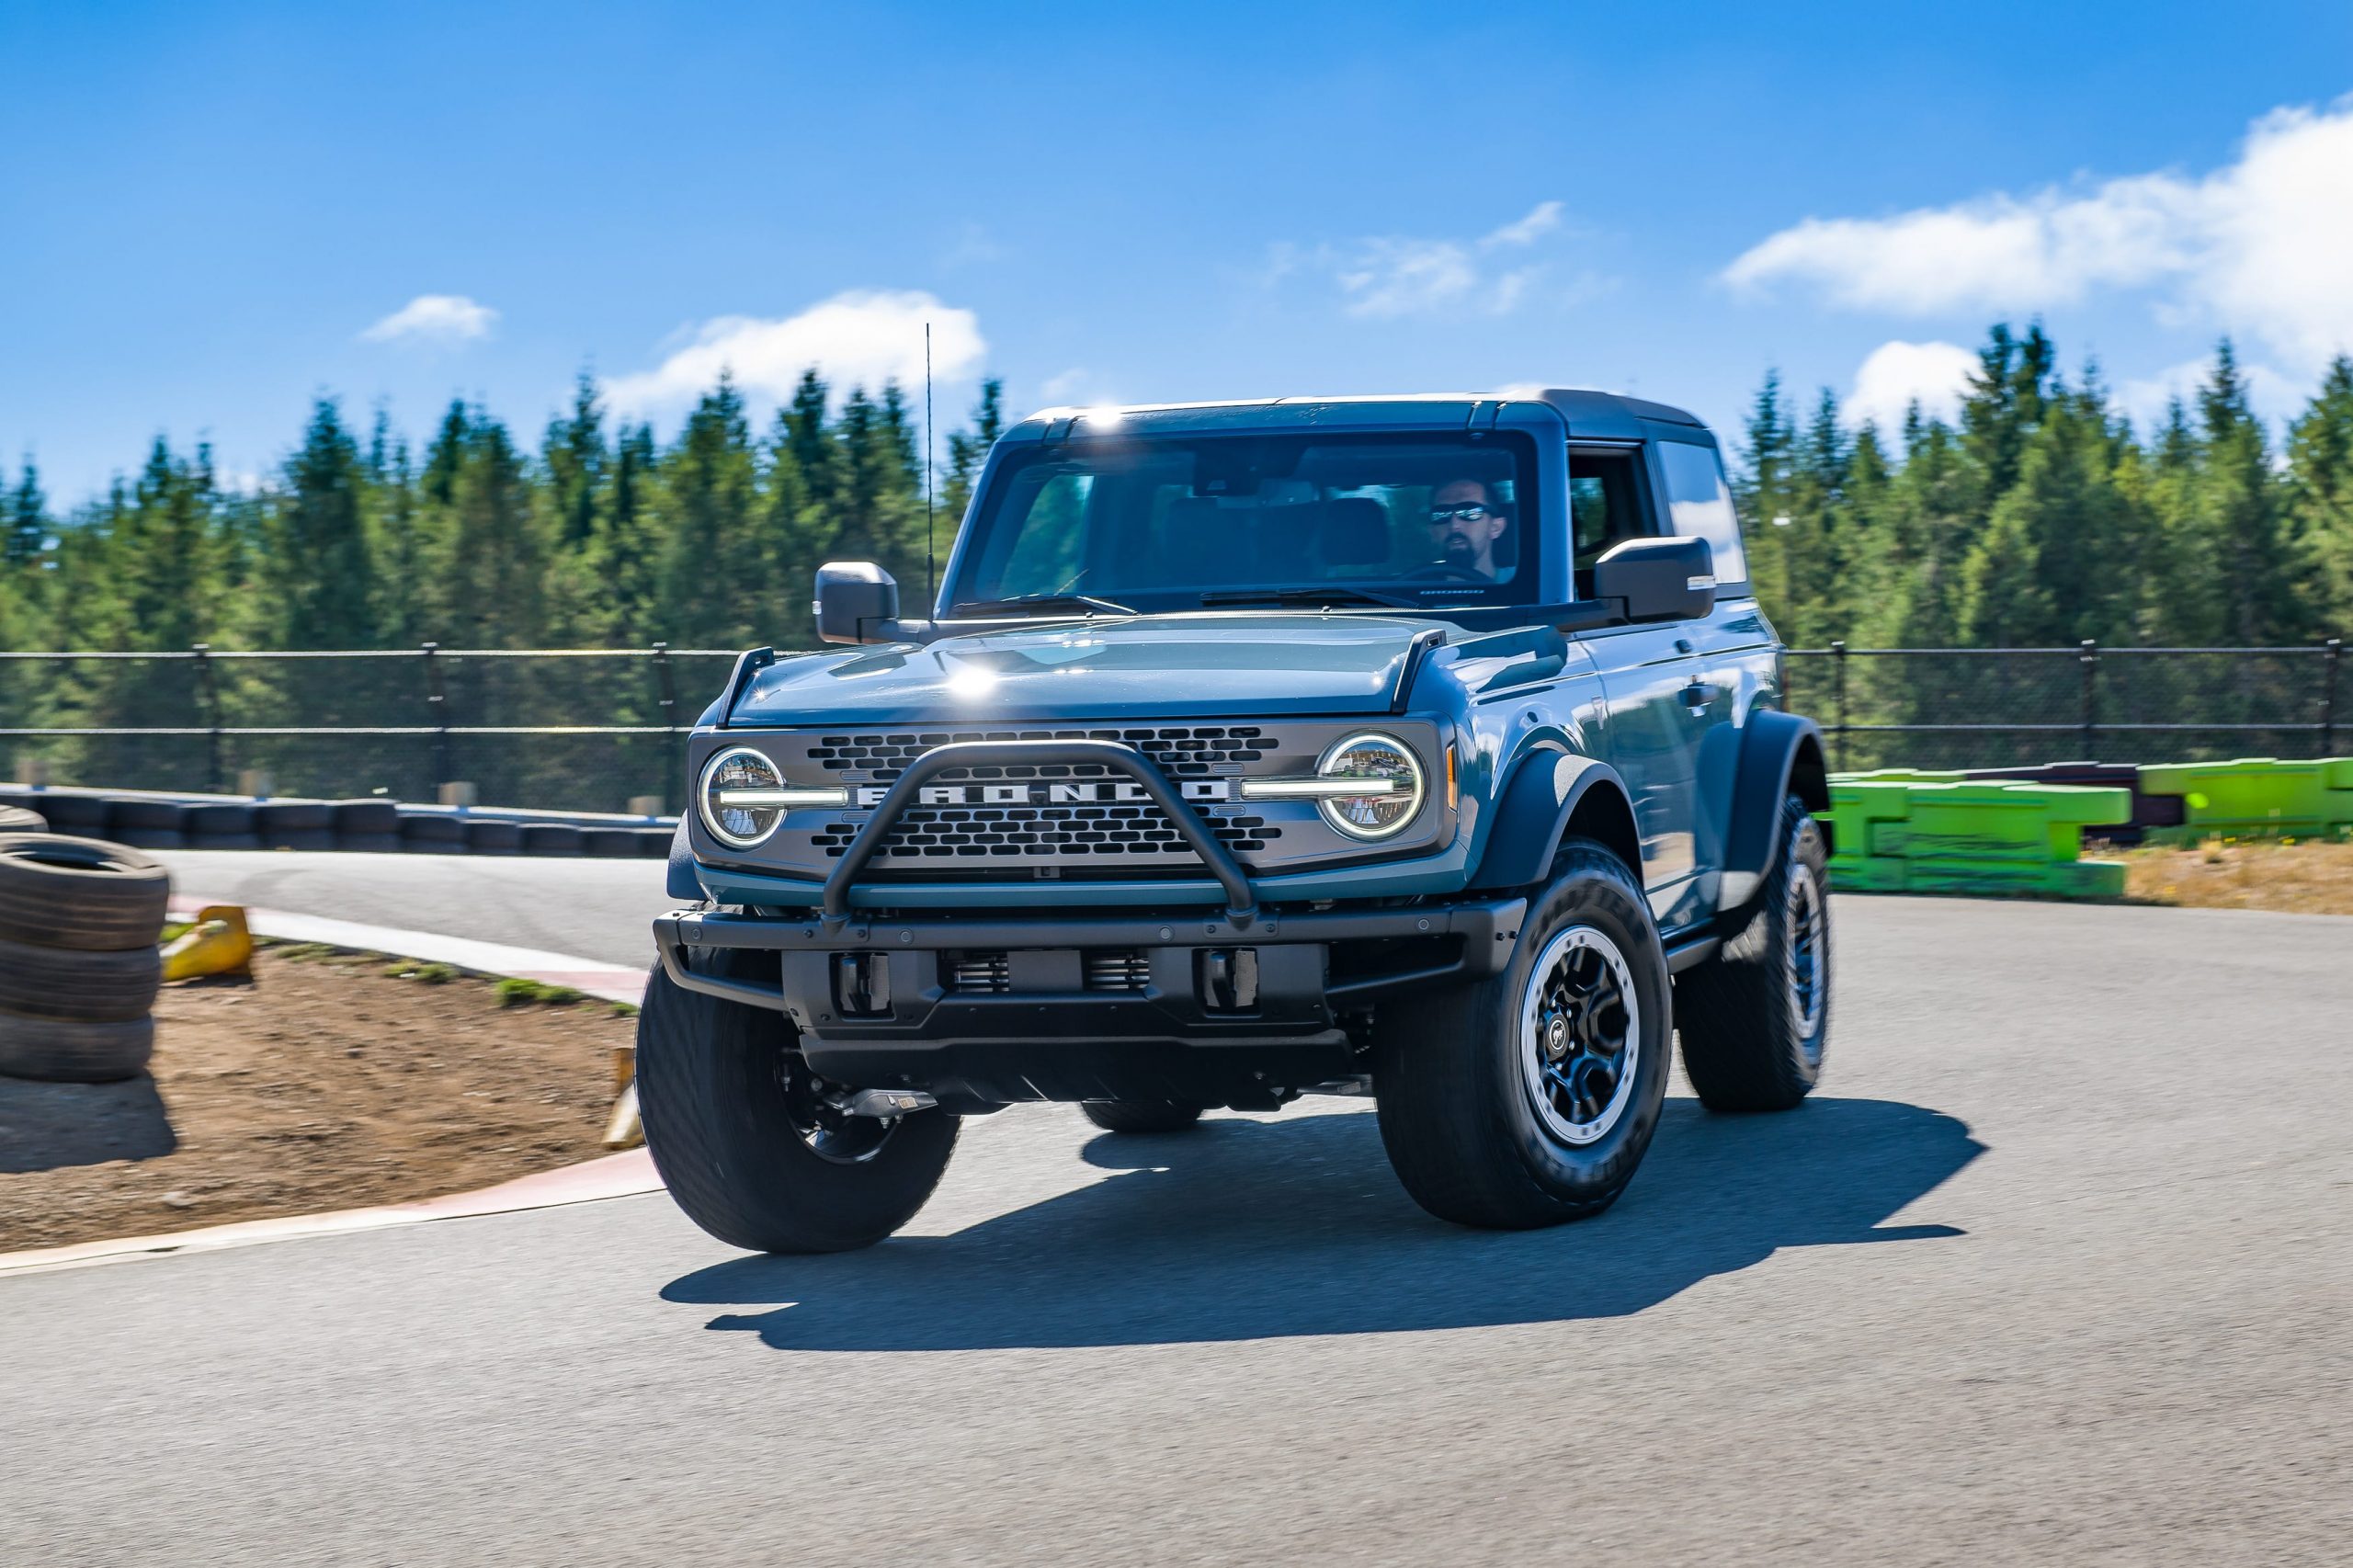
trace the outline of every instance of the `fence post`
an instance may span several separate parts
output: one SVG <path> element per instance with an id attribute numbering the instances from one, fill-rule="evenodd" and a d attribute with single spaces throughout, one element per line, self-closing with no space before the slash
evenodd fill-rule
<path id="1" fill-rule="evenodd" d="M 1847 643 L 1842 640 L 1834 640 L 1830 644 L 1834 659 L 1834 754 L 1836 771 L 1847 771 Z"/>
<path id="2" fill-rule="evenodd" d="M 2097 677 L 2099 662 L 2098 645 L 2096 639 L 2086 639 L 2081 642 L 2079 656 L 2083 671 L 2082 694 L 2082 737 L 2085 761 L 2097 761 Z"/>
<path id="3" fill-rule="evenodd" d="M 222 793 L 222 727 L 220 705 L 215 675 L 209 657 L 210 648 L 207 642 L 191 643 L 196 665 L 198 694 L 208 729 L 208 793 Z"/>
<path id="4" fill-rule="evenodd" d="M 2324 681 L 2321 703 L 2321 737 L 2320 756 L 2326 757 L 2334 753 L 2338 674 L 2342 653 L 2342 639 L 2331 638 L 2325 642 Z"/>
<path id="5" fill-rule="evenodd" d="M 675 712 L 676 699 L 674 669 L 669 661 L 667 642 L 657 642 L 652 645 L 658 683 L 658 702 L 664 723 L 667 728 L 664 752 L 665 762 L 662 793 L 666 813 L 674 799 L 681 765 L 677 753 L 679 742 Z"/>
<path id="6" fill-rule="evenodd" d="M 449 781 L 453 777 L 449 750 L 449 725 L 447 696 L 442 670 L 438 660 L 438 642 L 426 642 L 420 645 L 426 678 L 428 713 L 435 727 L 433 748 L 434 785 L 438 795 L 440 785 Z"/>

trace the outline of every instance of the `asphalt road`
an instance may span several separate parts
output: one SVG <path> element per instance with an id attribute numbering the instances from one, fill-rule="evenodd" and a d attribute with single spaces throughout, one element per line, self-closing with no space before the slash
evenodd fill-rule
<path id="1" fill-rule="evenodd" d="M 1388 1176 L 1370 1117 L 1331 1101 L 1149 1141 L 1096 1135 L 1070 1110 L 1037 1107 L 972 1122 L 939 1195 L 905 1235 L 868 1253 L 802 1261 L 746 1258 L 699 1235 L 660 1196 L 0 1280 L 0 1562 L 748 1563 L 2312 1562 L 2344 1561 L 2353 1501 L 2353 921 L 2243 914 L 1849 898 L 1839 901 L 1835 1061 L 1824 1092 L 1792 1115 L 1715 1119 L 1678 1096 L 1629 1196 L 1600 1220 L 1542 1233 L 1472 1234 L 1423 1218 Z M 620 959 L 599 913 L 636 896 L 598 865 L 483 863 L 472 899 L 531 895 L 514 939 Z M 382 874 L 288 868 L 260 903 L 368 890 L 379 915 L 424 905 L 411 861 L 385 860 Z"/>

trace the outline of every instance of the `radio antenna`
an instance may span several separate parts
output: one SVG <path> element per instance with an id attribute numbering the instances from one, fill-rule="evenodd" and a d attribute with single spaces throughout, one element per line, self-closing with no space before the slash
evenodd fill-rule
<path id="1" fill-rule="evenodd" d="M 925 327 L 925 487 L 926 534 L 926 603 L 937 608 L 936 557 L 934 540 L 934 462 L 931 344 L 931 324 L 926 321 Z"/>

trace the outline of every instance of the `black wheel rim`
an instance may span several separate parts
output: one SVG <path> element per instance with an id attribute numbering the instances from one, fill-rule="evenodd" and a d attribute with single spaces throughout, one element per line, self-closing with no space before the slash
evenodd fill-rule
<path id="1" fill-rule="evenodd" d="M 1524 1083 L 1541 1124 L 1553 1139 L 1574 1146 L 1588 1145 L 1606 1136 L 1621 1119 L 1630 1101 L 1640 1058 L 1640 1008 L 1629 963 L 1613 940 L 1594 927 L 1575 926 L 1553 935 L 1529 969 L 1521 1011 L 1519 1049 Z"/>
<path id="2" fill-rule="evenodd" d="M 1819 1056 L 1821 1027 L 1828 981 L 1826 914 L 1820 883 L 1812 867 L 1800 861 L 1791 868 L 1787 899 L 1788 941 L 1788 994 L 1791 1026 L 1810 1062 Z"/>

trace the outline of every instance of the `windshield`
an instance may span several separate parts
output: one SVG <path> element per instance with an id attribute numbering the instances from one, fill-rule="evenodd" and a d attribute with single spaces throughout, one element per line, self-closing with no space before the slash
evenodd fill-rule
<path id="1" fill-rule="evenodd" d="M 1531 602 L 1535 596 L 1533 454 L 1525 437 L 1500 431 L 1476 440 L 1440 432 L 1393 435 L 1165 437 L 1075 443 L 1016 459 L 995 474 L 948 589 L 950 615 L 1029 608 L 1061 614 L 1116 608 L 1164 610 L 1263 601 L 1431 607 Z"/>

